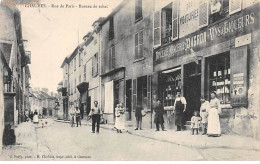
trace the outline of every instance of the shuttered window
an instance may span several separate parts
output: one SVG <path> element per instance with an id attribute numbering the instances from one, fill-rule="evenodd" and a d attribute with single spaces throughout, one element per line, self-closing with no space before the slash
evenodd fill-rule
<path id="1" fill-rule="evenodd" d="M 143 57 L 143 30 L 139 31 L 139 32 L 135 34 L 135 59 L 138 59 Z"/>
<path id="2" fill-rule="evenodd" d="M 98 74 L 98 66 L 99 68 L 98 63 L 98 53 L 96 53 L 92 58 L 92 76 L 97 76 Z"/>
<path id="3" fill-rule="evenodd" d="M 148 75 L 147 78 L 147 111 L 151 111 L 151 75 Z"/>
<path id="4" fill-rule="evenodd" d="M 141 19 L 142 17 L 142 0 L 135 0 L 135 20 L 137 21 Z"/>
<path id="5" fill-rule="evenodd" d="M 112 16 L 109 20 L 109 40 L 115 39 L 114 38 L 114 23 L 113 18 Z"/>
<path id="6" fill-rule="evenodd" d="M 115 68 L 115 59 L 116 61 L 115 54 L 115 47 L 114 46 L 110 48 L 109 51 L 108 58 L 109 70 L 111 70 Z"/>
<path id="7" fill-rule="evenodd" d="M 247 106 L 248 102 L 248 95 L 247 90 L 248 92 L 248 86 L 247 82 L 248 80 L 248 76 L 247 72 L 248 68 L 247 63 L 248 63 L 247 58 L 248 54 L 247 53 L 247 46 L 242 46 L 242 47 L 231 49 L 230 55 L 231 61 L 231 105 L 234 106 Z"/>
<path id="8" fill-rule="evenodd" d="M 229 13 L 230 15 L 235 13 L 241 11 L 241 8 L 242 0 L 229 0 Z"/>
<path id="9" fill-rule="evenodd" d="M 135 111 L 137 106 L 137 79 L 134 79 L 133 82 L 133 111 Z"/>
<path id="10" fill-rule="evenodd" d="M 178 30 L 179 25 L 178 24 L 179 20 L 178 22 L 179 14 L 179 0 L 174 0 L 172 4 L 172 38 L 171 40 L 173 41 L 177 39 L 178 39 L 178 35 L 179 31 L 178 32 L 179 28 Z"/>
<path id="11" fill-rule="evenodd" d="M 208 2 L 207 0 L 203 0 L 199 5 L 199 26 L 200 28 L 208 25 L 208 14 L 209 16 L 208 11 Z"/>
<path id="12" fill-rule="evenodd" d="M 154 18 L 153 22 L 154 26 L 153 38 L 154 42 L 154 47 L 157 47 L 161 45 L 161 11 L 159 10 L 160 11 L 155 11 L 154 13 L 154 17 L 152 18 Z"/>

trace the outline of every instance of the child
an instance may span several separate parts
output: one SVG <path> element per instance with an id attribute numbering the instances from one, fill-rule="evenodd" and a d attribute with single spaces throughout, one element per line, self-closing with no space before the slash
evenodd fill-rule
<path id="1" fill-rule="evenodd" d="M 196 135 L 198 135 L 198 130 L 200 125 L 201 119 L 201 117 L 199 117 L 199 112 L 198 111 L 194 111 L 194 115 L 191 119 L 191 131 L 193 136 L 194 134 L 194 129 L 196 131 Z"/>

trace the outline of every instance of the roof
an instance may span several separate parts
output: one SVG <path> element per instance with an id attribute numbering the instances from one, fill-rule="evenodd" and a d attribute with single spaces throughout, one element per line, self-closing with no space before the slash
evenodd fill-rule
<path id="1" fill-rule="evenodd" d="M 124 0 L 114 9 L 113 10 L 100 24 L 100 26 L 102 26 L 112 17 L 124 7 L 129 1 L 130 0 Z"/>

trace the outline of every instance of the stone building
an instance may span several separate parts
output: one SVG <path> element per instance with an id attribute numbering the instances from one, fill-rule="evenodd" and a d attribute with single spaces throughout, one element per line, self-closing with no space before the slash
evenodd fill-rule
<path id="1" fill-rule="evenodd" d="M 154 71 L 152 88 L 153 98 L 162 98 L 164 107 L 168 114 L 168 128 L 174 128 L 172 114 L 176 91 L 180 90 L 187 101 L 187 111 L 185 114 L 185 120 L 189 121 L 193 112 L 200 109 L 200 96 L 204 96 L 208 100 L 210 100 L 210 92 L 215 91 L 217 94 L 217 98 L 221 101 L 222 111 L 220 115 L 221 129 L 223 134 L 229 133 L 233 133 L 245 136 L 253 136 L 259 139 L 259 33 L 259 2 L 243 0 L 205 1 L 179 0 L 174 0 L 160 5 L 156 5 L 154 16 Z"/>

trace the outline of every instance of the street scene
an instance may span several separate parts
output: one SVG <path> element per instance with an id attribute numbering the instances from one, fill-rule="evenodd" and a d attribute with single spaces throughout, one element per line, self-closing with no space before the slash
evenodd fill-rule
<path id="1" fill-rule="evenodd" d="M 260 0 L 254 0 L 87 0 L 0 0 L 0 142 L 0 160 L 5 161 L 256 161 L 260 160 L 260 14 Z"/>

